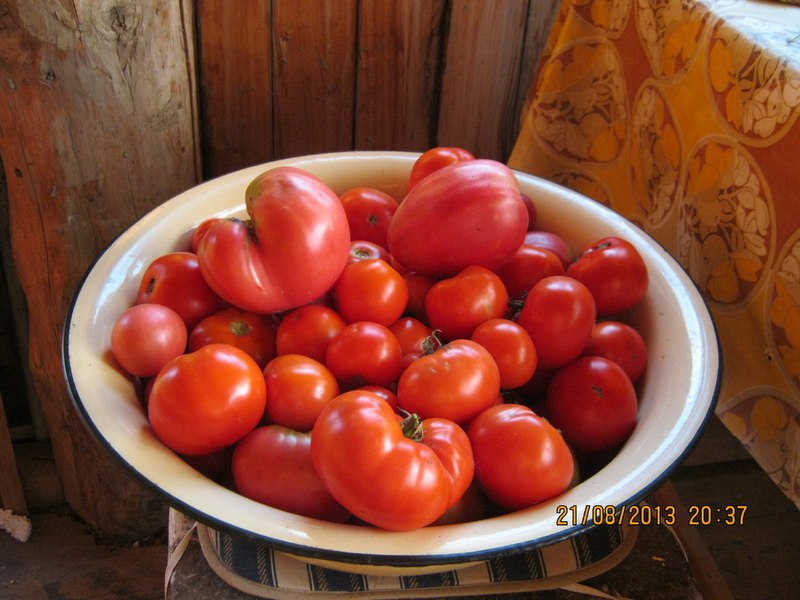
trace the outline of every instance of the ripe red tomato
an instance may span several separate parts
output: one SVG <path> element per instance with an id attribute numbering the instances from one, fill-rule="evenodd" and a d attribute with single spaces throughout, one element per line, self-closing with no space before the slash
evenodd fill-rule
<path id="1" fill-rule="evenodd" d="M 398 405 L 401 409 L 424 418 L 437 417 L 447 419 L 466 426 L 479 412 L 496 403 L 500 390 L 500 377 L 498 368 L 491 355 L 484 347 L 470 340 L 461 339 L 446 344 L 432 353 L 419 357 L 404 370 L 397 384 Z"/>
<path id="2" fill-rule="evenodd" d="M 323 295 L 336 280 L 347 262 L 351 240 L 347 218 L 339 198 L 325 183 L 309 172 L 293 167 L 284 166 L 271 169 L 255 178 L 247 187 L 245 201 L 250 220 L 224 219 L 211 226 L 202 238 L 198 250 L 201 269 L 206 280 L 215 291 L 233 305 L 255 312 L 266 313 L 282 312 L 311 302 Z"/>
<path id="3" fill-rule="evenodd" d="M 475 159 L 474 155 L 465 149 L 457 147 L 434 147 L 422 153 L 415 162 L 412 168 L 407 185 L 407 191 L 409 191 L 422 179 L 435 171 L 455 162 Z"/>
<path id="4" fill-rule="evenodd" d="M 280 322 L 276 335 L 276 342 L 277 354 L 302 354 L 324 363 L 327 348 L 330 341 L 346 327 L 345 321 L 333 308 L 315 304 L 310 304 L 293 310 L 286 314 Z"/>
<path id="5" fill-rule="evenodd" d="M 190 242 L 191 251 L 196 254 L 201 240 L 210 227 L 215 223 L 221 219 L 219 218 L 210 218 L 201 222 L 193 231 Z"/>
<path id="6" fill-rule="evenodd" d="M 529 290 L 538 282 L 546 277 L 565 274 L 565 270 L 561 259 L 551 251 L 544 248 L 537 247 L 524 243 L 516 252 L 509 262 L 497 269 L 496 273 L 503 283 L 510 298 L 523 301 Z"/>
<path id="7" fill-rule="evenodd" d="M 524 328 L 511 320 L 498 318 L 487 321 L 478 326 L 471 335 L 471 339 L 485 348 L 492 356 L 497 364 L 500 376 L 500 387 L 507 390 L 519 387 L 528 382 L 536 370 L 538 362 L 536 351 L 530 336 Z"/>
<path id="8" fill-rule="evenodd" d="M 475 328 L 487 320 L 503 317 L 507 311 L 509 298 L 501 279 L 489 269 L 479 266 L 469 266 L 455 276 L 435 283 L 428 292 L 425 302 L 425 310 L 430 326 L 439 330 L 446 339 L 469 338 Z"/>
<path id="9" fill-rule="evenodd" d="M 276 508 L 304 516 L 336 522 L 343 522 L 350 514 L 330 494 L 312 464 L 310 435 L 277 425 L 268 425 L 256 428 L 237 443 L 231 460 L 234 483 L 238 492 L 251 499 Z"/>
<path id="10" fill-rule="evenodd" d="M 525 406 L 513 404 L 500 404 L 487 409 L 477 416 L 470 424 L 467 432 L 472 445 L 475 462 L 475 477 L 486 495 L 497 504 L 510 510 L 521 509 L 555 497 L 565 491 L 572 480 L 575 468 L 572 453 L 558 430 Z"/>
<path id="11" fill-rule="evenodd" d="M 398 207 L 390 225 L 387 236 L 387 248 L 396 260 L 410 270 L 438 277 L 452 276 L 471 265 L 477 265 L 493 269 L 505 264 L 523 242 L 527 228 L 528 212 L 520 195 L 518 182 L 513 171 L 501 163 L 492 160 L 476 159 L 456 162 L 435 171 L 415 185 Z"/>
<path id="12" fill-rule="evenodd" d="M 392 325 L 403 313 L 408 303 L 408 289 L 404 277 L 382 259 L 367 259 L 348 264 L 332 288 L 332 295 L 337 310 L 347 323 L 362 321 L 371 321 L 386 326 Z"/>
<path id="13" fill-rule="evenodd" d="M 404 356 L 411 353 L 422 353 L 424 350 L 424 343 L 430 336 L 433 330 L 428 325 L 413 317 L 402 317 L 389 326 L 390 331 L 394 334 L 400 344 L 402 352 Z"/>
<path id="14" fill-rule="evenodd" d="M 617 321 L 603 321 L 597 323 L 593 328 L 590 338 L 582 354 L 586 356 L 601 356 L 609 359 L 619 364 L 634 384 L 640 379 L 646 369 L 648 359 L 646 343 L 639 332 L 629 324 Z"/>
<path id="15" fill-rule="evenodd" d="M 424 306 L 427 294 L 430 288 L 436 283 L 437 279 L 420 273 L 406 273 L 404 276 L 409 292 L 409 297 L 406 310 L 406 314 L 415 318 L 423 322 L 427 322 L 427 317 Z"/>
<path id="16" fill-rule="evenodd" d="M 285 354 L 275 358 L 268 363 L 263 371 L 267 390 L 267 406 L 265 416 L 268 422 L 303 432 L 311 431 L 318 415 L 327 403 L 339 394 L 339 385 L 332 372 L 323 364 L 311 358 L 296 354 Z"/>
<path id="17" fill-rule="evenodd" d="M 157 374 L 169 361 L 182 354 L 186 350 L 187 334 L 185 322 L 173 309 L 157 304 L 140 304 L 127 309 L 116 321 L 111 333 L 111 352 L 115 359 L 123 369 L 134 376 L 147 377 Z"/>
<path id="18" fill-rule="evenodd" d="M 137 293 L 136 304 L 152 303 L 167 306 L 179 314 L 184 319 L 188 332 L 203 318 L 222 309 L 226 304 L 207 284 L 201 272 L 197 255 L 189 252 L 172 252 L 158 257 L 151 262 L 143 274 Z"/>
<path id="19" fill-rule="evenodd" d="M 398 205 L 397 201 L 391 196 L 380 190 L 364 186 L 360 186 L 346 191 L 339 197 L 344 208 L 350 228 L 350 235 L 352 240 L 366 240 L 385 248 L 387 231 L 391 220 Z"/>
<path id="20" fill-rule="evenodd" d="M 196 325 L 189 336 L 188 350 L 192 352 L 209 343 L 225 343 L 238 347 L 251 356 L 262 369 L 270 360 L 276 356 L 276 339 L 278 323 L 272 316 L 254 313 L 235 307 L 228 307 L 205 318 Z"/>
<path id="21" fill-rule="evenodd" d="M 378 396 L 387 402 L 396 412 L 398 407 L 397 398 L 396 394 L 388 388 L 381 386 L 367 385 L 357 388 L 363 391 L 368 391 Z"/>
<path id="22" fill-rule="evenodd" d="M 616 315 L 637 305 L 645 296 L 648 286 L 648 275 L 647 268 L 640 254 L 632 244 L 618 237 L 606 237 L 583 248 L 577 259 L 567 270 L 567 274 L 582 282 L 591 292 L 595 300 L 598 314 L 602 316 Z"/>
<path id="23" fill-rule="evenodd" d="M 472 452 L 465 433 L 454 423 L 440 422 L 432 426 L 424 421 L 420 425 L 414 416 L 400 425 L 390 405 L 374 394 L 361 390 L 354 390 L 340 395 L 326 406 L 318 418 L 311 436 L 311 451 L 313 464 L 332 496 L 361 520 L 387 530 L 403 531 L 416 529 L 430 524 L 442 515 L 468 486 L 472 476 Z"/>
<path id="24" fill-rule="evenodd" d="M 155 378 L 148 401 L 148 416 L 154 433 L 167 447 L 180 454 L 192 456 L 210 454 L 233 444 L 257 426 L 263 415 L 266 403 L 266 387 L 262 371 L 253 359 L 241 349 L 225 344 L 209 344 L 194 352 L 181 355 L 169 362 Z"/>
<path id="25" fill-rule="evenodd" d="M 530 289 L 524 305 L 516 321 L 525 328 L 532 340 L 537 353 L 539 366 L 546 369 L 552 369 L 563 365 L 580 355 L 587 343 L 597 316 L 592 295 L 584 285 L 576 280 L 566 276 L 552 276 L 541 280 Z"/>
<path id="26" fill-rule="evenodd" d="M 535 247 L 546 249 L 554 253 L 561 261 L 565 271 L 572 262 L 572 253 L 571 249 L 565 240 L 559 235 L 549 231 L 535 230 L 527 233 L 524 240 L 525 244 Z"/>
<path id="27" fill-rule="evenodd" d="M 361 260 L 374 259 L 381 259 L 387 262 L 391 262 L 391 257 L 386 249 L 372 242 L 364 240 L 355 240 L 351 242 L 348 264 Z"/>
<path id="28" fill-rule="evenodd" d="M 571 447 L 578 453 L 595 454 L 614 450 L 627 440 L 637 423 L 638 403 L 633 385 L 623 369 L 616 363 L 603 357 L 580 357 L 557 370 L 550 381 L 546 395 L 545 408 L 548 419 L 558 428 Z"/>
<path id="29" fill-rule="evenodd" d="M 528 231 L 534 231 L 536 228 L 538 214 L 536 205 L 532 198 L 528 195 L 523 193 L 521 195 L 524 202 L 528 211 Z"/>
<path id="30" fill-rule="evenodd" d="M 380 324 L 372 322 L 356 322 L 345 327 L 329 344 L 326 353 L 325 364 L 333 373 L 343 388 L 348 389 L 370 385 L 388 386 L 396 380 L 402 369 L 402 352 L 399 342 L 388 328 Z"/>

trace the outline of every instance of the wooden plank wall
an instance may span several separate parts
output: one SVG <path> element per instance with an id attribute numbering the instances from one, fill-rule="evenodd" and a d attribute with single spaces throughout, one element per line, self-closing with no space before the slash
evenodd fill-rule
<path id="1" fill-rule="evenodd" d="M 220 0 L 197 0 L 197 33 L 204 174 L 207 179 L 253 164 L 296 155 L 354 149 L 367 150 L 383 149 L 421 151 L 436 145 L 460 145 L 482 157 L 506 160 L 515 139 L 522 102 L 532 80 L 546 36 L 559 5 L 559 0 L 253 0 L 243 3 Z"/>

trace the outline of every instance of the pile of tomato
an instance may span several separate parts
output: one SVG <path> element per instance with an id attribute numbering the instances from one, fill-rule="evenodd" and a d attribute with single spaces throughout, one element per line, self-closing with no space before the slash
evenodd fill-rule
<path id="1" fill-rule="evenodd" d="M 501 163 L 477 158 L 461 148 L 434 148 L 420 155 L 411 172 L 406 195 L 399 201 L 377 189 L 357 186 L 339 196 L 311 173 L 290 166 L 269 170 L 254 179 L 245 192 L 248 219 L 209 218 L 192 231 L 191 248 L 158 256 L 143 273 L 135 303 L 115 322 L 110 349 L 119 366 L 139 383 L 154 435 L 196 468 L 247 497 L 300 515 L 398 530 L 472 520 L 529 506 L 555 497 L 579 480 L 579 466 L 611 457 L 628 438 L 637 424 L 637 385 L 648 363 L 645 342 L 625 316 L 644 299 L 648 285 L 647 267 L 635 247 L 619 237 L 600 238 L 575 254 L 556 233 L 537 230 L 536 200 L 521 193 L 514 173 Z"/>

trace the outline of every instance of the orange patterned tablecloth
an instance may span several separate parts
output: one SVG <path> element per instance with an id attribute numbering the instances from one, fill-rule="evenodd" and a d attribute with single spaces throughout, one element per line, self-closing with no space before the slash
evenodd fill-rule
<path id="1" fill-rule="evenodd" d="M 671 252 L 702 290 L 714 315 L 723 349 L 724 371 L 716 413 L 792 501 L 800 507 L 800 118 L 800 8 L 781 3 L 744 0 L 564 0 L 550 37 L 538 76 L 528 96 L 518 139 L 509 161 L 509 166 L 554 180 L 602 202 L 641 226 Z"/>

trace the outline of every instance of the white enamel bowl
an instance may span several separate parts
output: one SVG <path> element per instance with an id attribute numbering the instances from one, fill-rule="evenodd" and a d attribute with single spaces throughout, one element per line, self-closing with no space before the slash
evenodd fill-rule
<path id="1" fill-rule="evenodd" d="M 695 443 L 714 408 L 720 370 L 718 342 L 710 314 L 699 292 L 674 259 L 657 243 L 621 216 L 578 194 L 538 178 L 518 173 L 521 189 L 537 202 L 539 228 L 560 233 L 575 249 L 606 235 L 618 235 L 631 241 L 643 256 L 650 272 L 650 291 L 633 319 L 649 345 L 649 365 L 641 391 L 639 424 L 628 442 L 605 468 L 554 500 L 518 512 L 466 524 L 431 527 L 402 534 L 353 525 L 334 524 L 290 514 L 247 499 L 199 474 L 154 437 L 131 382 L 109 360 L 109 340 L 114 321 L 134 300 L 139 280 L 150 261 L 165 252 L 188 248 L 190 229 L 210 216 L 244 215 L 244 188 L 257 175 L 271 166 L 292 165 L 312 171 L 339 193 L 358 184 L 380 188 L 401 199 L 406 179 L 417 154 L 396 152 L 349 152 L 301 157 L 255 166 L 206 182 L 162 204 L 129 228 L 96 259 L 78 288 L 68 313 L 63 342 L 65 378 L 77 409 L 107 450 L 168 504 L 214 528 L 245 535 L 306 560 L 357 572 L 418 573 L 445 570 L 559 541 L 584 529 L 580 525 L 559 526 L 557 506 L 573 507 L 580 516 L 586 507 L 632 505 L 658 486 L 681 461 Z"/>

